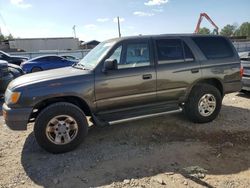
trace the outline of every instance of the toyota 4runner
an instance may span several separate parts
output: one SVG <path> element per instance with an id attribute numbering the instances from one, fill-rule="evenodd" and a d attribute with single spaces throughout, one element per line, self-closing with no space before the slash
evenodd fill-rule
<path id="1" fill-rule="evenodd" d="M 10 83 L 5 94 L 5 102 L 3 106 L 3 113 L 5 121 L 8 127 L 14 130 L 25 130 L 29 122 L 34 122 L 34 134 L 39 145 L 46 150 L 53 153 L 58 153 L 70 151 L 80 144 L 86 136 L 88 131 L 88 122 L 86 116 L 89 116 L 94 125 L 99 127 L 128 121 L 184 111 L 189 119 L 196 123 L 206 123 L 214 120 L 220 111 L 224 95 L 231 92 L 239 91 L 241 87 L 240 60 L 231 42 L 226 38 L 219 36 L 191 35 L 163 35 L 128 37 L 109 40 L 101 43 L 91 51 L 78 63 L 70 67 L 21 76 Z"/>

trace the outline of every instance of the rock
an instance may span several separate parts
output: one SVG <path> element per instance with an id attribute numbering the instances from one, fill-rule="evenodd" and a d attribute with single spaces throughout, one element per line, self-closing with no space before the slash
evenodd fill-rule
<path id="1" fill-rule="evenodd" d="M 221 153 L 220 152 L 217 156 L 217 158 L 220 158 L 221 157 Z"/>
<path id="2" fill-rule="evenodd" d="M 130 180 L 128 179 L 126 179 L 122 182 L 125 184 L 129 184 L 130 182 Z"/>
<path id="3" fill-rule="evenodd" d="M 205 173 L 208 171 L 203 168 L 198 166 L 189 166 L 191 167 L 187 167 L 183 169 L 188 173 Z"/>
<path id="4" fill-rule="evenodd" d="M 198 166 L 189 166 L 191 167 L 184 168 L 184 172 L 185 170 L 187 174 L 188 173 L 189 176 L 201 179 L 202 179 L 207 175 L 204 173 L 208 173 L 206 172 L 208 171 L 203 168 Z"/>
<path id="5" fill-rule="evenodd" d="M 185 185 L 188 185 L 188 182 L 186 180 L 182 183 Z"/>
<path id="6" fill-rule="evenodd" d="M 158 175 L 159 176 L 156 176 L 152 177 L 152 180 L 162 185 L 166 185 L 166 184 L 162 177 Z"/>
<path id="7" fill-rule="evenodd" d="M 24 184 L 25 184 L 25 181 L 23 180 L 19 183 Z"/>
<path id="8" fill-rule="evenodd" d="M 58 184 L 59 182 L 60 181 L 56 178 L 54 178 L 53 181 L 54 184 Z"/>
<path id="9" fill-rule="evenodd" d="M 226 142 L 222 144 L 222 147 L 229 147 L 229 148 L 234 146 L 234 144 L 230 142 Z"/>

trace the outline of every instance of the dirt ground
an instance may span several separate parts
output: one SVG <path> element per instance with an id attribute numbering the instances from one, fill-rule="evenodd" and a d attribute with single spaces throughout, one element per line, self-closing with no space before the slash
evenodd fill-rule
<path id="1" fill-rule="evenodd" d="M 171 115 L 127 123 L 100 129 L 90 129 L 89 134 L 84 143 L 74 151 L 65 154 L 55 155 L 46 152 L 39 148 L 32 132 L 32 125 L 29 126 L 28 131 L 14 132 L 3 126 L 2 116 L 0 120 L 0 187 L 107 187 L 198 187 L 250 187 L 250 95 L 234 93 L 224 97 L 222 110 L 218 118 L 210 124 L 194 124 L 189 122 L 183 114 Z"/>

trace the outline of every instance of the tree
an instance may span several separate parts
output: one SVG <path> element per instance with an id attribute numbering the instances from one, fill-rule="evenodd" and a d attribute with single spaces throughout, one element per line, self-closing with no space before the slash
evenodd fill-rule
<path id="1" fill-rule="evenodd" d="M 211 32 L 208 28 L 204 27 L 202 28 L 200 28 L 198 33 L 201 34 L 211 34 Z"/>
<path id="2" fill-rule="evenodd" d="M 5 39 L 4 35 L 0 34 L 0 42 L 5 40 Z"/>
<path id="3" fill-rule="evenodd" d="M 10 34 L 7 36 L 5 36 L 1 34 L 0 35 L 0 42 L 6 40 L 13 40 L 15 38 Z"/>
<path id="4" fill-rule="evenodd" d="M 13 40 L 15 38 L 10 34 L 5 38 L 8 40 Z"/>
<path id="5" fill-rule="evenodd" d="M 227 25 L 223 27 L 220 33 L 221 35 L 229 37 L 233 35 L 234 34 L 236 29 L 236 25 L 232 25 L 228 24 Z"/>
<path id="6" fill-rule="evenodd" d="M 246 22 L 242 23 L 240 27 L 235 31 L 235 36 L 248 36 L 246 37 L 250 38 L 250 23 L 249 22 Z"/>

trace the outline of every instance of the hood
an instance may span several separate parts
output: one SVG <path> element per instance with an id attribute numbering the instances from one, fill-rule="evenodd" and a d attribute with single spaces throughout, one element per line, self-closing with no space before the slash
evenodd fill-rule
<path id="1" fill-rule="evenodd" d="M 0 60 L 0 67 L 8 67 L 8 62 L 3 60 Z"/>
<path id="2" fill-rule="evenodd" d="M 38 83 L 46 83 L 51 82 L 52 85 L 53 81 L 53 80 L 64 79 L 69 79 L 78 76 L 83 75 L 87 75 L 91 73 L 91 71 L 89 70 L 78 69 L 71 67 L 65 67 L 67 68 L 62 68 L 45 71 L 38 72 L 24 75 L 14 80 L 10 83 L 8 88 L 11 90 L 12 90 L 19 87 L 32 85 Z"/>
<path id="3" fill-rule="evenodd" d="M 10 63 L 8 63 L 8 66 L 12 68 L 21 70 L 21 67 L 17 65 Z"/>

